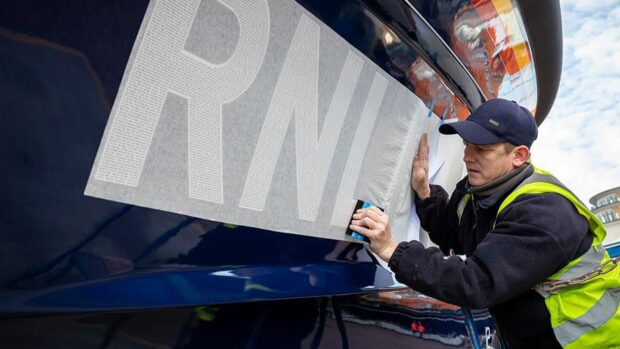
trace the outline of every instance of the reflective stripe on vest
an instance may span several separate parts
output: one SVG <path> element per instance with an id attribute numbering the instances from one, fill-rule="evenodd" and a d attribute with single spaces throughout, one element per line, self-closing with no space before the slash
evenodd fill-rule
<path id="1" fill-rule="evenodd" d="M 618 304 L 620 300 L 620 288 L 606 290 L 602 297 L 584 314 L 577 318 L 570 321 L 565 321 L 553 330 L 559 342 L 564 346 L 577 340 L 584 334 L 590 331 L 601 327 L 607 322 L 614 317 L 617 312 Z M 617 331 L 614 335 L 620 335 Z"/>
<path id="2" fill-rule="evenodd" d="M 605 256 L 605 251 L 603 246 L 600 244 L 595 248 L 590 248 L 580 259 L 576 259 L 578 262 L 567 270 L 563 269 L 553 275 L 556 277 L 552 280 L 566 280 L 574 278 L 585 274 L 591 272 L 600 266 Z"/>
<path id="3" fill-rule="evenodd" d="M 545 303 L 551 316 L 551 324 L 557 339 L 564 348 L 587 348 L 620 347 L 620 311 L 618 306 L 620 299 L 620 268 L 616 268 L 610 272 L 599 276 L 585 283 L 563 288 L 553 293 L 539 292 L 545 299 Z M 535 168 L 535 172 L 521 183 L 501 204 L 498 210 L 497 215 L 520 195 L 525 194 L 534 194 L 555 193 L 561 195 L 573 203 L 578 212 L 586 218 L 591 232 L 594 236 L 591 248 L 583 255 L 569 263 L 559 271 L 548 278 L 552 280 L 567 280 L 591 272 L 610 259 L 608 254 L 601 244 L 606 234 L 604 226 L 596 216 L 572 193 L 554 177 L 547 172 Z"/>

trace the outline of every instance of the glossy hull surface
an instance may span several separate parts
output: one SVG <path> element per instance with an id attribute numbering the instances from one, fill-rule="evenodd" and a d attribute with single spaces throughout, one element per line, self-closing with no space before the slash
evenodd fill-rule
<path id="1" fill-rule="evenodd" d="M 0 319 L 0 338 L 5 346 L 15 348 L 242 348 L 397 348 L 403 347 L 418 348 L 464 348 L 470 345 L 464 326 L 462 313 L 453 309 L 401 307 L 353 296 L 281 301 L 243 303 L 224 305 L 131 312 Z M 493 321 L 487 313 L 474 312 L 474 316 L 481 331 Z"/>
<path id="2" fill-rule="evenodd" d="M 462 314 L 458 308 L 403 290 L 390 273 L 361 244 L 243 227 L 83 195 L 102 137 L 149 3 L 145 0 L 86 1 L 70 0 L 9 0 L 0 2 L 0 160 L 4 169 L 0 174 L 0 347 L 33 348 L 200 348 L 289 348 L 464 347 L 468 345 Z M 535 109 L 537 104 L 532 57 L 527 41 L 507 42 L 487 33 L 474 37 L 456 34 L 491 23 L 501 27 L 500 14 L 519 15 L 514 8 L 496 7 L 502 1 L 467 1 L 451 4 L 439 1 L 301 1 L 296 2 L 421 100 L 432 118 L 462 119 L 487 98 L 506 93 Z M 487 311 L 474 312 L 480 334 L 493 325 Z M 172 139 L 183 147 L 183 139 Z"/>

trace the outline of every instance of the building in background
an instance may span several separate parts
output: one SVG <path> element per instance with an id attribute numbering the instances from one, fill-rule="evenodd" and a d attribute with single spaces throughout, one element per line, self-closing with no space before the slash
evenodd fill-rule
<path id="1" fill-rule="evenodd" d="M 605 225 L 607 229 L 607 237 L 604 244 L 610 244 L 616 242 L 620 242 L 620 187 L 616 187 L 602 192 L 594 196 L 590 199 L 590 203 L 594 206 L 592 210 Z"/>

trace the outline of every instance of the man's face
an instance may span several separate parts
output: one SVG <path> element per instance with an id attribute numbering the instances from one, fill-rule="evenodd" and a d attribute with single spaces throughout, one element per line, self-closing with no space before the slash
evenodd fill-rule
<path id="1" fill-rule="evenodd" d="M 514 168 L 513 163 L 513 154 L 514 150 L 508 151 L 505 143 L 500 143 L 484 145 L 477 145 L 464 141 L 465 147 L 463 159 L 465 163 L 468 175 L 468 181 L 471 186 L 482 186 L 504 175 Z"/>

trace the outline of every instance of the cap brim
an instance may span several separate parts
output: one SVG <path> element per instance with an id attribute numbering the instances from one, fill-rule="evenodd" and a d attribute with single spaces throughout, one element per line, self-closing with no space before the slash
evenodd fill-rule
<path id="1" fill-rule="evenodd" d="M 460 137 L 466 141 L 473 144 L 492 144 L 506 141 L 499 137 L 487 129 L 475 122 L 467 120 L 457 122 L 444 124 L 440 126 L 439 131 L 443 134 L 459 134 Z"/>

